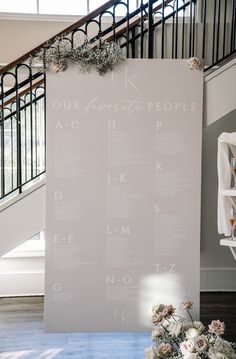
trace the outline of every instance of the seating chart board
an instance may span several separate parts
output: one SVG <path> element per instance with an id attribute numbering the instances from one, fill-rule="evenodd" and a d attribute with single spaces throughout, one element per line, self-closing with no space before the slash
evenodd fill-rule
<path id="1" fill-rule="evenodd" d="M 45 330 L 50 332 L 141 331 L 150 329 L 149 311 L 151 306 L 158 303 L 173 304 L 177 307 L 183 300 L 192 299 L 195 304 L 195 318 L 199 316 L 200 236 L 201 151 L 203 74 L 200 70 L 191 71 L 186 60 L 146 60 L 130 59 L 122 63 L 110 73 L 100 77 L 97 73 L 82 74 L 72 65 L 64 72 L 48 75 L 47 86 L 47 182 L 46 249 Z"/>

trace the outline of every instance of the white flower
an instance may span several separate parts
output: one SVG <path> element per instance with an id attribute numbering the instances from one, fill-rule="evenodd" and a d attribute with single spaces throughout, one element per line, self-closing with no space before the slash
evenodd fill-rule
<path id="1" fill-rule="evenodd" d="M 195 328 L 189 328 L 185 333 L 187 339 L 193 339 L 199 336 L 200 332 Z"/>
<path id="2" fill-rule="evenodd" d="M 182 329 L 183 325 L 181 321 L 176 321 L 178 322 L 173 322 L 169 324 L 168 330 L 171 336 L 176 337 L 178 337 Z"/>
<path id="3" fill-rule="evenodd" d="M 210 350 L 208 354 L 210 359 L 229 359 L 226 355 L 220 352 L 210 352 Z"/>
<path id="4" fill-rule="evenodd" d="M 196 353 L 188 353 L 184 355 L 183 359 L 200 359 L 199 355 Z"/>
<path id="5" fill-rule="evenodd" d="M 194 328 L 198 330 L 200 332 L 198 333 L 203 333 L 204 329 L 205 331 L 205 326 L 201 323 L 203 322 L 198 321 L 194 321 Z"/>
<path id="6" fill-rule="evenodd" d="M 56 73 L 61 72 L 65 70 L 66 66 L 65 62 L 51 62 L 50 65 L 50 70 L 54 73 Z"/>
<path id="7" fill-rule="evenodd" d="M 186 332 L 189 328 L 193 328 L 193 326 L 192 322 L 184 322 L 183 324 L 183 328 Z"/>
<path id="8" fill-rule="evenodd" d="M 149 347 L 145 349 L 145 359 L 153 359 L 154 354 L 153 351 L 152 347 Z"/>
<path id="9" fill-rule="evenodd" d="M 153 341 L 154 341 L 161 337 L 164 333 L 164 329 L 162 327 L 158 327 L 154 329 L 153 329 L 152 333 L 152 337 L 151 335 Z"/>
<path id="10" fill-rule="evenodd" d="M 91 45 L 89 40 L 87 37 L 82 44 L 74 44 L 74 48 L 71 48 L 71 44 L 62 36 L 57 38 L 54 43 L 49 46 L 47 45 L 40 51 L 31 57 L 30 61 L 37 60 L 41 60 L 46 66 L 42 69 L 45 71 L 48 69 L 55 73 L 66 70 L 66 64 L 65 62 L 68 58 L 78 64 L 82 72 L 88 72 L 93 69 L 97 70 L 99 74 L 103 74 L 113 69 L 114 65 L 123 59 L 123 54 L 122 50 L 118 44 L 113 42 L 108 42 L 106 41 L 99 47 Z"/>
<path id="11" fill-rule="evenodd" d="M 221 339 L 223 338 L 218 337 L 215 342 L 214 345 L 209 348 L 208 355 L 210 359 L 236 359 L 236 354 L 230 343 L 228 341 Z"/>
<path id="12" fill-rule="evenodd" d="M 195 344 L 193 340 L 189 340 L 182 342 L 180 345 L 180 349 L 183 355 L 190 353 L 192 353 L 195 349 Z"/>

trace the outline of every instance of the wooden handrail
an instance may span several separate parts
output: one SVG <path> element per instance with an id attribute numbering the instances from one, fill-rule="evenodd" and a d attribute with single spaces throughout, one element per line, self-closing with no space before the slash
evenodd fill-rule
<path id="1" fill-rule="evenodd" d="M 42 79 L 38 81 L 31 86 L 33 87 L 28 86 L 28 88 L 22 91 L 18 94 L 18 97 L 21 97 L 27 94 L 30 90 L 31 88 L 32 90 L 41 85 L 44 83 L 44 79 Z M 5 102 L 4 101 L 4 106 L 2 105 L 0 105 L 0 110 L 4 107 L 5 107 L 10 104 L 14 102 L 16 100 L 16 96 L 13 97 Z"/>
<path id="2" fill-rule="evenodd" d="M 65 29 L 61 31 L 46 41 L 37 46 L 14 61 L 5 66 L 1 69 L 0 70 L 0 75 L 8 71 L 29 58 L 31 54 L 32 54 L 39 51 L 45 46 L 54 42 L 58 37 L 66 35 L 79 27 L 80 27 L 86 24 L 86 22 L 93 19 L 99 15 L 104 11 L 108 9 L 115 4 L 118 0 L 109 0 L 101 6 L 90 13 L 83 17 L 79 20 Z"/>

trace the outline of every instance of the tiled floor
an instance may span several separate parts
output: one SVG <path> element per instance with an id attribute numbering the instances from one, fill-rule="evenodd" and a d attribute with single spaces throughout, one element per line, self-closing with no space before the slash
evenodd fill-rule
<path id="1" fill-rule="evenodd" d="M 47 334 L 43 332 L 43 302 L 41 297 L 36 298 L 0 299 L 0 359 L 53 359 L 118 359 L 144 359 L 144 348 L 151 343 L 149 333 L 103 333 L 81 334 Z"/>

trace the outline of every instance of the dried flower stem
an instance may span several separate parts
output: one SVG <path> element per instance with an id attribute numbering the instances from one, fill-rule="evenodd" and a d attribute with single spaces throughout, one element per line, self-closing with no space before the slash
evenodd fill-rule
<path id="1" fill-rule="evenodd" d="M 194 322 L 191 314 L 189 310 L 187 308 L 187 312 L 190 318 L 193 325 L 194 327 Z"/>

